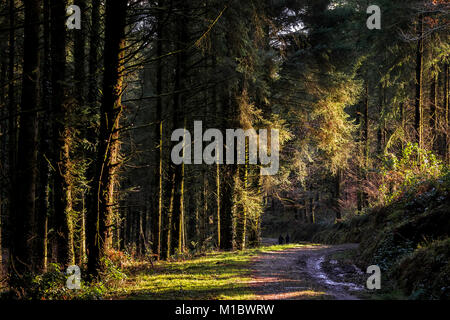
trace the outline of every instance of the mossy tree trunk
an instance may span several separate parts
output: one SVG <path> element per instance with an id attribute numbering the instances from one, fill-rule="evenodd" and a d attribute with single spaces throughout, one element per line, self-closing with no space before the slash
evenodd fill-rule
<path id="1" fill-rule="evenodd" d="M 54 177 L 54 204 L 56 227 L 56 233 L 58 249 L 57 256 L 58 262 L 67 267 L 74 264 L 74 248 L 72 208 L 72 193 L 73 189 L 72 176 L 72 167 L 70 151 L 72 147 L 73 131 L 70 126 L 71 108 L 66 96 L 66 35 L 66 1 L 60 1 L 56 2 L 51 2 L 51 49 L 52 71 L 51 81 L 52 83 L 52 97 L 51 101 L 53 114 L 55 118 L 53 122 L 53 134 L 54 152 L 53 163 L 55 168 Z"/>
<path id="2" fill-rule="evenodd" d="M 424 50 L 423 27 L 423 16 L 422 13 L 419 17 L 418 25 L 419 33 L 419 39 L 417 44 L 416 61 L 416 83 L 415 106 L 415 117 L 414 126 L 416 133 L 416 141 L 421 149 L 423 146 L 423 108 L 422 104 L 423 98 L 422 84 L 423 80 L 423 54 Z"/>
<path id="3" fill-rule="evenodd" d="M 103 258 L 112 243 L 112 219 L 115 205 L 114 190 L 117 179 L 116 175 L 120 165 L 119 156 L 120 145 L 119 134 L 120 130 L 119 126 L 122 109 L 121 97 L 123 88 L 124 68 L 125 35 L 127 4 L 127 0 L 106 0 L 104 64 L 103 96 L 101 106 L 100 136 L 97 157 L 97 164 L 94 181 L 94 190 L 91 201 L 93 205 L 88 215 L 89 234 L 88 239 L 88 272 L 94 276 L 104 269 Z"/>
<path id="4" fill-rule="evenodd" d="M 36 262 L 37 269 L 45 272 L 47 267 L 48 259 L 48 224 L 50 212 L 50 177 L 51 173 L 50 169 L 49 159 L 51 159 L 51 149 L 50 136 L 51 128 L 50 124 L 51 104 L 51 68 L 50 45 L 50 5 L 49 0 L 43 0 L 43 62 L 42 66 L 43 70 L 41 84 L 42 95 L 41 99 L 42 103 L 42 111 L 39 124 L 39 143 L 40 151 L 38 160 L 39 162 L 39 181 L 37 211 L 37 234 L 35 250 Z"/>

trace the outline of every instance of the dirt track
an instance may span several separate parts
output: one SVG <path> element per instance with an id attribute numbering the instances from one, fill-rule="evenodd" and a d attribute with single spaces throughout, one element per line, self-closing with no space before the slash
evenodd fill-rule
<path id="1" fill-rule="evenodd" d="M 364 284 L 365 274 L 351 263 L 343 263 L 329 258 L 331 254 L 356 248 L 355 243 L 337 246 L 311 245 L 279 251 L 264 253 L 256 258 L 253 265 L 254 277 L 252 284 L 256 294 L 255 299 L 266 300 L 272 300 L 284 299 L 288 300 L 319 299 L 358 300 L 365 291 Z M 265 242 L 274 243 L 277 239 L 265 239 Z"/>

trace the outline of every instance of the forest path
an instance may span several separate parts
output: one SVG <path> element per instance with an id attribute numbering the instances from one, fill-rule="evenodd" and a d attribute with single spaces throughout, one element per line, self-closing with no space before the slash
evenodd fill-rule
<path id="1" fill-rule="evenodd" d="M 310 244 L 288 249 L 281 251 L 271 251 L 263 253 L 254 259 L 252 268 L 254 281 L 250 284 L 255 292 L 255 300 L 287 300 L 320 299 L 353 300 L 358 300 L 365 290 L 363 283 L 365 276 L 361 271 L 351 263 L 347 262 L 343 264 L 339 261 L 330 259 L 330 255 L 358 248 L 356 244 L 348 244 L 331 246 Z M 264 239 L 263 244 L 275 244 L 278 239 Z"/>

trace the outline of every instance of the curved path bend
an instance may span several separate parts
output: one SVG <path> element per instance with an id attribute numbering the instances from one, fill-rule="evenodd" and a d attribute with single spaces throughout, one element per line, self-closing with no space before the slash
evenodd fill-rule
<path id="1" fill-rule="evenodd" d="M 265 252 L 254 259 L 253 268 L 253 280 L 251 284 L 256 295 L 255 300 L 291 300 L 326 299 L 349 300 L 357 300 L 365 290 L 364 285 L 365 274 L 351 263 L 343 264 L 335 260 L 330 260 L 330 255 L 340 252 L 357 248 L 357 243 L 331 246 L 321 245 L 305 245 L 280 251 Z M 275 243 L 277 239 L 265 239 L 264 243 Z"/>

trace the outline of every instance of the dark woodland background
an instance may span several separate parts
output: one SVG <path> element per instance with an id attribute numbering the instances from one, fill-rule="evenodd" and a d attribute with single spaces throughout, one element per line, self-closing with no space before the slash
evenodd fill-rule
<path id="1" fill-rule="evenodd" d="M 50 263 L 62 266 L 79 265 L 95 280 L 105 272 L 110 254 L 124 251 L 134 256 L 162 260 L 214 249 L 239 250 L 259 245 L 262 235 L 274 237 L 313 224 L 340 222 L 348 216 L 363 214 L 369 208 L 387 204 L 415 183 L 445 176 L 450 159 L 449 120 L 449 1 L 376 1 L 382 10 L 382 30 L 369 30 L 366 26 L 368 1 L 361 0 L 197 0 L 108 0 L 102 1 L 0 0 L 0 161 L 1 265 L 11 287 L 25 286 L 26 276 L 45 272 Z M 194 121 L 203 121 L 203 128 L 275 128 L 280 130 L 280 172 L 274 176 L 261 176 L 259 165 L 175 165 L 170 161 L 172 131 L 181 127 L 192 131 Z M 81 8 L 81 30 L 66 29 L 66 7 L 73 3 Z"/>

